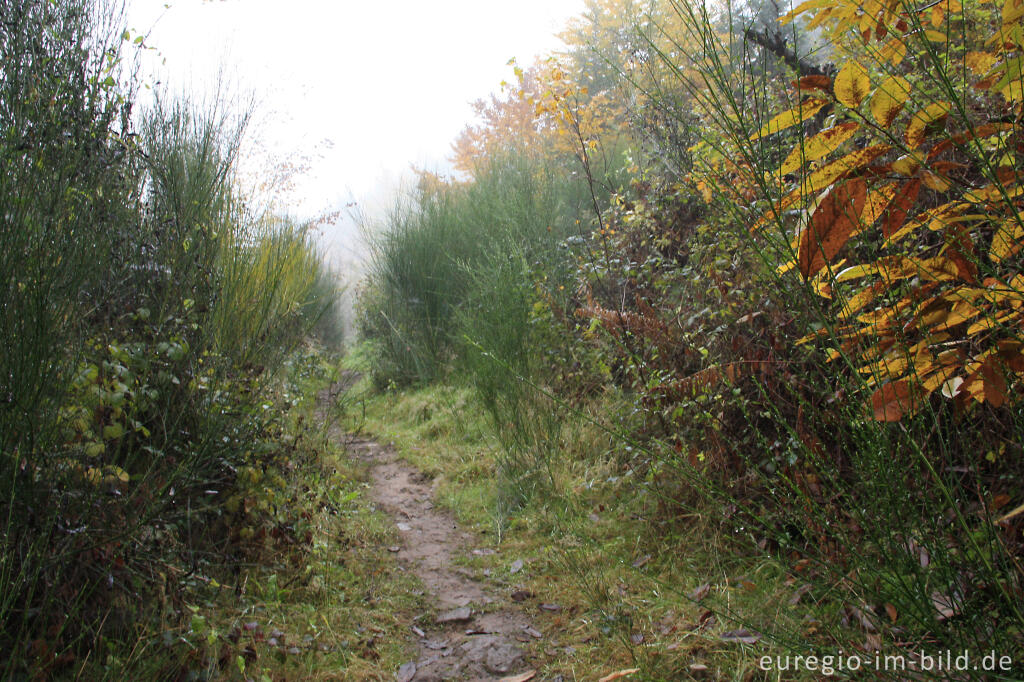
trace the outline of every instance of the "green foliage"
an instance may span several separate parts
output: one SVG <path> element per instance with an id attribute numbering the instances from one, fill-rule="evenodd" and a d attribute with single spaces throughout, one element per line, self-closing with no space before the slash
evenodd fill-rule
<path id="1" fill-rule="evenodd" d="M 305 338 L 332 305 L 336 291 L 310 237 L 288 221 L 266 222 L 248 214 L 234 189 L 233 168 L 247 115 L 227 115 L 223 103 L 202 111 L 185 99 L 160 98 L 135 131 L 130 124 L 135 82 L 119 70 L 124 35 L 115 6 L 83 0 L 63 3 L 17 0 L 5 6 L 0 51 L 5 73 L 0 81 L 0 333 L 6 345 L 0 364 L 0 505 L 5 513 L 0 535 L 0 642 L 6 652 L 0 675 L 50 676 L 91 659 L 97 664 L 133 646 L 137 626 L 146 629 L 176 614 L 163 612 L 156 593 L 175 598 L 188 586 L 176 577 L 247 556 L 237 527 L 223 520 L 233 490 L 247 491 L 254 471 L 265 481 L 262 490 L 280 489 L 295 449 L 286 442 L 285 405 L 277 405 L 274 368 Z"/>

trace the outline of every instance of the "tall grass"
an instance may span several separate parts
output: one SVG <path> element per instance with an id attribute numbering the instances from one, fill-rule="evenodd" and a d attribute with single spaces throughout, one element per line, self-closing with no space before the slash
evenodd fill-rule
<path id="1" fill-rule="evenodd" d="M 0 289 L 0 335 L 5 340 L 0 366 L 0 509 L 4 510 L 0 551 L 0 675 L 49 676 L 152 646 L 133 638 L 153 630 L 166 617 L 156 596 L 183 589 L 176 577 L 231 559 L 233 539 L 218 520 L 242 464 L 264 467 L 280 446 L 272 442 L 276 417 L 265 409 L 268 382 L 286 349 L 302 341 L 332 305 L 336 290 L 310 238 L 298 227 L 248 214 L 237 190 L 233 170 L 249 109 L 220 102 L 203 109 L 185 98 L 161 97 L 133 129 L 134 79 L 115 68 L 123 41 L 120 8 L 106 2 L 17 0 L 5 6 L 0 48 L 4 76 L 0 77 Z"/>
<path id="2" fill-rule="evenodd" d="M 375 370 L 377 383 L 403 385 L 414 381 L 428 382 L 450 369 L 465 335 L 472 339 L 477 332 L 464 328 L 474 316 L 460 313 L 467 305 L 494 316 L 507 312 L 507 323 L 513 325 L 522 319 L 521 310 L 505 310 L 481 303 L 474 288 L 485 283 L 488 275 L 514 275 L 522 286 L 532 286 L 531 275 L 543 276 L 544 264 L 550 262 L 559 242 L 579 230 L 575 221 L 583 198 L 579 185 L 556 179 L 554 170 L 540 167 L 520 155 L 491 159 L 472 183 L 451 185 L 435 192 L 423 192 L 410 203 L 397 206 L 373 244 L 371 268 L 361 305 L 360 324 L 362 335 L 378 345 L 378 364 Z M 516 262 L 527 264 L 516 271 Z"/>

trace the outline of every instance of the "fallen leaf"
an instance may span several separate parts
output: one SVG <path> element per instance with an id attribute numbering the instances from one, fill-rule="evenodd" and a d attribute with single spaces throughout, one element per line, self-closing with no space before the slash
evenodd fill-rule
<path id="1" fill-rule="evenodd" d="M 639 668 L 631 668 L 617 671 L 601 678 L 600 678 L 599 682 L 610 682 L 633 674 L 639 672 Z"/>
<path id="2" fill-rule="evenodd" d="M 531 626 L 524 626 L 523 628 L 524 632 L 534 638 L 538 639 L 542 638 L 542 633 L 537 630 Z"/>
<path id="3" fill-rule="evenodd" d="M 418 637 L 423 638 L 427 635 L 426 634 L 423 630 L 416 626 L 411 626 L 411 629 Z"/>
<path id="4" fill-rule="evenodd" d="M 700 601 L 708 595 L 710 591 L 710 583 L 704 583 L 693 590 L 688 596 L 688 598 L 696 602 Z"/>
<path id="5" fill-rule="evenodd" d="M 760 635 L 756 633 L 753 633 L 746 629 L 740 629 L 723 633 L 719 636 L 721 640 L 729 642 L 739 642 L 745 644 L 753 644 L 760 640 Z"/>
<path id="6" fill-rule="evenodd" d="M 893 604 L 887 602 L 884 606 L 887 613 L 892 623 L 896 622 L 898 618 L 898 614 L 897 610 Z"/>
<path id="7" fill-rule="evenodd" d="M 643 633 L 639 632 L 633 632 L 630 636 L 630 641 L 635 645 L 639 645 L 643 643 L 645 639 Z"/>
<path id="8" fill-rule="evenodd" d="M 948 619 L 958 614 L 959 610 L 958 605 L 952 596 L 942 594 L 938 592 L 933 592 L 931 596 L 932 603 L 937 613 L 937 617 L 940 622 Z"/>
<path id="9" fill-rule="evenodd" d="M 648 554 L 641 557 L 636 560 L 631 564 L 633 568 L 640 568 L 647 564 L 651 560 L 651 556 L 652 555 Z"/>

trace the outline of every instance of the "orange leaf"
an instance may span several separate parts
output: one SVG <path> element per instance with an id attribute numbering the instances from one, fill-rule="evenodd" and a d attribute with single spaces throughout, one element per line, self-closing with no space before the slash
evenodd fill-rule
<path id="1" fill-rule="evenodd" d="M 832 79 L 824 75 L 811 75 L 803 77 L 796 81 L 793 81 L 792 86 L 798 90 L 804 90 L 817 89 L 825 92 L 829 92 L 832 86 Z"/>
<path id="2" fill-rule="evenodd" d="M 887 238 L 893 235 L 903 224 L 920 191 L 921 181 L 915 178 L 906 183 L 899 194 L 890 205 L 883 228 L 883 235 Z"/>
<path id="3" fill-rule="evenodd" d="M 986 402 L 997 408 L 1003 405 L 1006 401 L 1008 397 L 1007 392 L 1007 385 L 1005 379 L 995 366 L 988 360 L 980 369 L 984 382 L 984 393 Z"/>
<path id="4" fill-rule="evenodd" d="M 859 219 L 864 207 L 867 192 L 866 181 L 862 178 L 855 178 L 835 187 L 818 207 L 812 216 L 808 228 L 803 232 L 798 252 L 798 264 L 801 273 L 806 280 L 816 274 L 837 255 L 859 223 Z"/>
<path id="5" fill-rule="evenodd" d="M 909 381 L 905 380 L 885 383 L 872 394 L 871 400 L 875 421 L 895 422 L 900 420 L 906 413 L 914 410 L 916 406 L 912 394 L 912 388 Z"/>

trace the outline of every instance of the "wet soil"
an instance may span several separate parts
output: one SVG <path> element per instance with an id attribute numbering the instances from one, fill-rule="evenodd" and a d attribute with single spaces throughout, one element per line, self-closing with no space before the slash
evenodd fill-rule
<path id="1" fill-rule="evenodd" d="M 393 518 L 402 543 L 388 549 L 396 553 L 401 565 L 420 579 L 426 592 L 436 603 L 437 613 L 418 618 L 409 633 L 418 642 L 419 656 L 396 671 L 398 682 L 428 682 L 440 680 L 526 680 L 533 676 L 523 645 L 539 635 L 527 616 L 515 607 L 511 600 L 496 593 L 494 589 L 454 562 L 459 556 L 490 551 L 478 549 L 478 540 L 473 534 L 460 528 L 452 515 L 434 506 L 434 484 L 428 477 L 400 460 L 392 449 L 369 439 L 349 438 L 346 443 L 349 454 L 370 464 L 371 496 L 378 507 Z"/>

